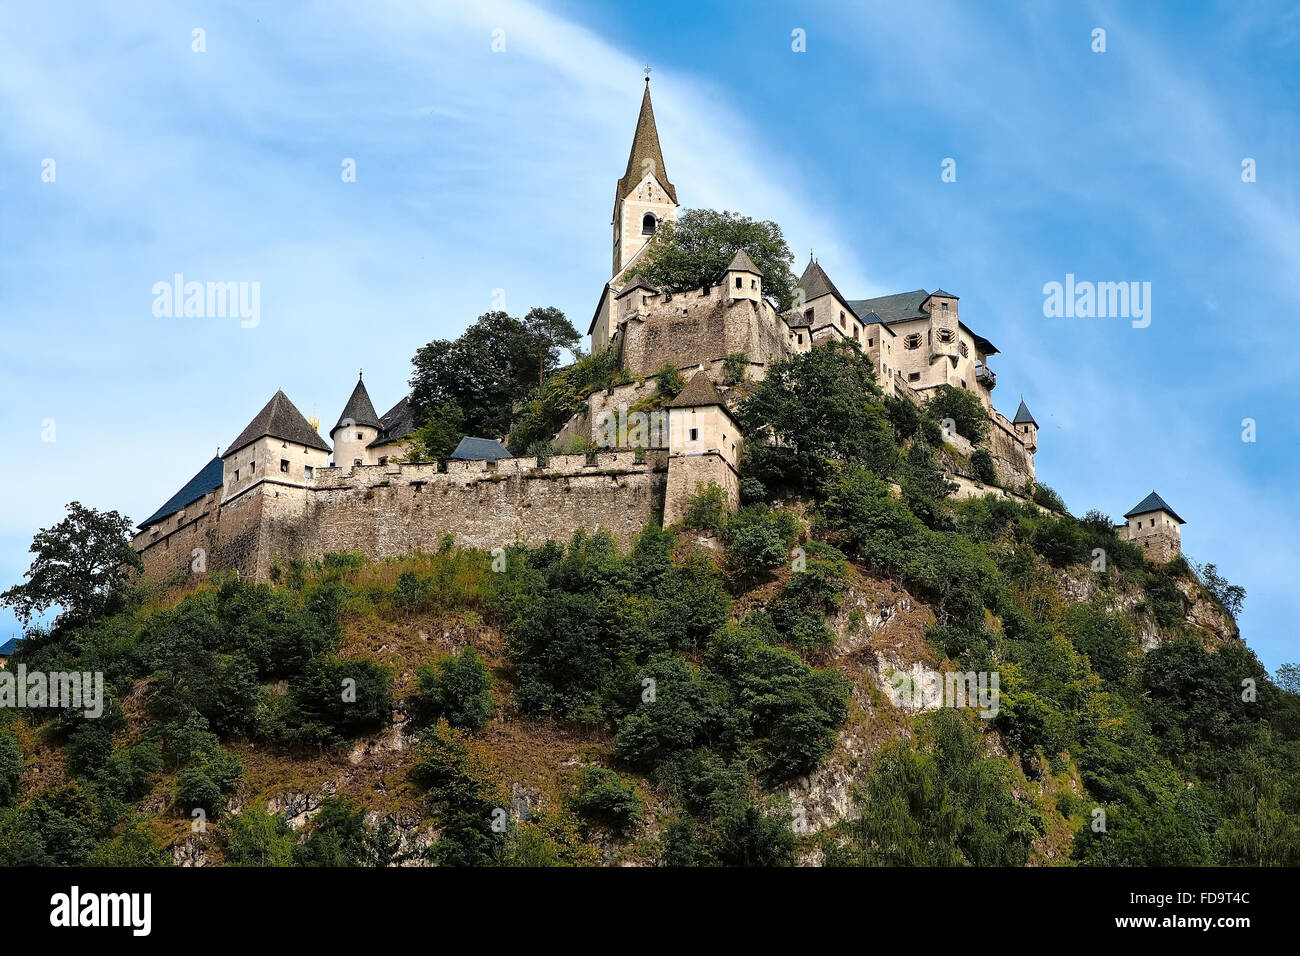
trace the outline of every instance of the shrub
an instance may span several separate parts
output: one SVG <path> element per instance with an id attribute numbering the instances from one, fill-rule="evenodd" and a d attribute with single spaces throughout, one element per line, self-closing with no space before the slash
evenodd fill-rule
<path id="1" fill-rule="evenodd" d="M 998 486 L 997 475 L 993 459 L 990 453 L 985 448 L 976 448 L 972 454 L 970 460 L 972 475 L 976 480 L 988 485 Z"/>
<path id="2" fill-rule="evenodd" d="M 744 380 L 744 375 L 749 363 L 747 357 L 743 352 L 729 353 L 725 358 L 723 367 L 724 373 L 724 379 L 727 384 L 734 386 Z"/>
<path id="3" fill-rule="evenodd" d="M 574 811 L 586 818 L 604 825 L 617 835 L 626 835 L 641 822 L 643 800 L 637 787 L 632 783 L 626 782 L 614 771 L 598 767 L 588 767 L 583 770 L 578 792 L 571 802 Z"/>
<path id="4" fill-rule="evenodd" d="M 678 395 L 685 385 L 684 378 L 675 366 L 670 364 L 666 364 L 655 373 L 656 388 L 659 396 L 665 399 L 670 399 Z"/>
<path id="5" fill-rule="evenodd" d="M 727 507 L 725 490 L 711 481 L 706 487 L 697 486 L 696 493 L 690 500 L 685 510 L 682 522 L 685 527 L 697 530 L 718 534 L 722 532 L 726 523 Z"/>
<path id="6" fill-rule="evenodd" d="M 417 669 L 418 688 L 414 702 L 417 721 L 431 723 L 442 717 L 452 726 L 473 733 L 485 725 L 494 707 L 491 693 L 492 675 L 474 647 L 467 647 L 459 654 L 445 657 L 434 666 L 423 665 Z"/>
<path id="7" fill-rule="evenodd" d="M 272 814 L 263 808 L 249 807 L 240 813 L 229 817 L 225 825 L 226 837 L 224 852 L 226 864 L 234 866 L 287 867 L 293 863 L 293 852 L 299 838 L 282 816 Z"/>
<path id="8" fill-rule="evenodd" d="M 983 405 L 977 397 L 964 389 L 944 384 L 934 389 L 926 405 L 926 415 L 937 421 L 953 419 L 956 431 L 975 446 L 987 442 L 989 430 L 989 416 Z"/>

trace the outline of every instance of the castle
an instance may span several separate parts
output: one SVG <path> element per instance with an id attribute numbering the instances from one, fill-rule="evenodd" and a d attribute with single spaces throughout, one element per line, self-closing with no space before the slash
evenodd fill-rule
<path id="1" fill-rule="evenodd" d="M 739 503 L 739 466 L 745 440 L 734 416 L 744 382 L 761 380 L 770 364 L 836 339 L 855 342 L 871 360 L 884 394 L 921 404 L 940 385 L 958 387 L 975 396 L 991 416 L 988 450 L 1001 488 L 986 486 L 959 467 L 975 449 L 954 428 L 945 427 L 945 442 L 957 452 L 947 469 L 960 497 L 990 493 L 1012 496 L 1034 480 L 1039 427 L 1023 400 L 1010 420 L 992 406 L 997 377 L 987 362 L 999 349 L 960 319 L 958 296 L 940 289 L 848 300 L 813 257 L 798 281 L 794 307 L 780 313 L 763 291 L 763 271 L 740 249 L 715 284 L 687 292 L 660 290 L 630 275 L 659 228 L 679 215 L 678 192 L 667 176 L 647 79 L 626 170 L 616 184 L 612 218 L 612 275 L 601 291 L 588 330 L 593 353 L 613 349 L 630 382 L 590 394 L 586 407 L 555 436 L 557 446 L 579 437 L 600 451 L 542 459 L 509 457 L 496 442 L 468 438 L 446 464 L 403 461 L 415 424 L 407 397 L 379 416 L 360 376 L 326 442 L 283 392 L 278 391 L 233 442 L 142 524 L 133 542 L 150 577 L 230 568 L 264 579 L 277 564 L 348 549 L 376 558 L 435 548 L 446 537 L 487 551 L 513 543 L 565 539 L 579 528 L 606 528 L 625 544 L 648 522 L 674 523 L 698 489 L 711 483 L 723 488 L 732 507 Z M 656 395 L 655 373 L 667 364 L 685 373 L 688 384 L 664 406 L 667 426 L 657 441 L 610 441 L 609 422 Z M 1117 530 L 1162 561 L 1178 553 L 1180 518 L 1153 491 Z M 745 361 L 739 379 L 733 370 L 737 355 Z"/>

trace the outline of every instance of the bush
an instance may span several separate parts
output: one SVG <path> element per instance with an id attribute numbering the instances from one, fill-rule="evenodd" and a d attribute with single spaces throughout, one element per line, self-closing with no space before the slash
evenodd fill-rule
<path id="1" fill-rule="evenodd" d="M 182 771 L 179 776 L 175 793 L 175 802 L 187 812 L 200 808 L 214 819 L 225 806 L 221 790 L 202 770 L 191 768 Z"/>
<path id="2" fill-rule="evenodd" d="M 451 726 L 471 733 L 480 730 L 486 723 L 492 712 L 493 702 L 491 693 L 492 675 L 475 648 L 467 647 L 459 654 L 445 657 L 434 666 L 423 665 L 417 669 L 417 690 L 414 702 L 415 715 L 419 722 L 427 724 L 444 717 Z"/>
<path id="3" fill-rule="evenodd" d="M 579 815 L 608 827 L 616 835 L 625 836 L 641 822 L 643 800 L 637 787 L 630 782 L 626 782 L 614 771 L 598 767 L 586 767 L 583 772 L 577 794 L 572 801 L 572 807 Z"/>
<path id="4" fill-rule="evenodd" d="M 225 825 L 226 837 L 224 852 L 226 864 L 234 866 L 285 867 L 292 865 L 294 849 L 298 841 L 297 835 L 282 816 L 272 814 L 263 808 L 251 807 L 228 819 Z"/>
<path id="5" fill-rule="evenodd" d="M 342 660 L 329 655 L 312 659 L 301 675 L 290 683 L 288 712 L 285 716 L 285 733 L 288 738 L 303 744 L 322 746 L 336 744 L 349 737 L 378 729 L 390 719 L 392 707 L 390 670 L 371 660 Z"/>
<path id="6" fill-rule="evenodd" d="M 997 486 L 998 482 L 996 470 L 991 454 L 985 448 L 976 448 L 972 454 L 970 460 L 972 475 L 976 480 L 988 485 Z"/>
<path id="7" fill-rule="evenodd" d="M 727 502 L 725 490 L 711 481 L 706 487 L 697 486 L 696 492 L 690 500 L 684 513 L 682 523 L 685 527 L 715 534 L 721 534 L 726 524 Z"/>
<path id="8" fill-rule="evenodd" d="M 724 536 L 733 563 L 742 574 L 756 574 L 777 567 L 786 560 L 788 550 L 794 543 L 800 527 L 799 519 L 795 513 L 782 509 L 773 509 L 762 503 L 747 506 L 735 514 L 726 518 Z"/>
<path id="9" fill-rule="evenodd" d="M 664 399 L 671 399 L 681 392 L 686 383 L 682 375 L 674 365 L 666 364 L 655 373 L 656 388 L 660 397 Z"/>
<path id="10" fill-rule="evenodd" d="M 934 389 L 926 405 L 926 415 L 938 422 L 951 418 L 955 424 L 956 431 L 974 445 L 984 444 L 988 440 L 990 418 L 983 405 L 975 395 L 963 389 L 944 384 Z"/>
<path id="11" fill-rule="evenodd" d="M 6 731 L 0 731 L 0 807 L 10 806 L 18 795 L 23 769 L 23 760 L 21 751 L 14 737 Z"/>
<path id="12" fill-rule="evenodd" d="M 744 380 L 744 375 L 749 363 L 747 357 L 743 352 L 731 353 L 725 357 L 723 368 L 725 382 L 729 385 L 735 386 Z"/>

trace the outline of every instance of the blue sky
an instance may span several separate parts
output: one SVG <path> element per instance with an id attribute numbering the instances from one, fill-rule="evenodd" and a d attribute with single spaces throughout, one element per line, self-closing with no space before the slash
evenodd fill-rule
<path id="1" fill-rule="evenodd" d="M 1300 14 L 1290 3 L 1204 4 L 877 3 L 848 11 L 817 3 L 448 4 L 373 0 L 363 3 L 53 3 L 11 0 L 0 7 L 0 396 L 10 424 L 0 464 L 0 587 L 21 579 L 34 530 L 57 521 L 69 499 L 143 518 L 231 440 L 278 388 L 331 427 L 361 367 L 381 412 L 403 394 L 414 349 L 433 338 L 454 336 L 504 291 L 509 312 L 556 304 L 584 331 L 608 268 L 612 185 L 623 171 L 648 62 L 667 171 L 684 206 L 727 208 L 781 223 L 801 267 L 810 249 L 849 298 L 940 286 L 961 296 L 962 320 L 999 346 L 997 406 L 1011 413 L 1022 392 L 1042 426 L 1037 470 L 1079 515 L 1093 506 L 1118 516 L 1155 488 L 1185 517 L 1184 550 L 1248 589 L 1242 632 L 1269 668 L 1298 658 L 1295 478 L 1300 471 L 1295 345 L 1300 247 Z M 1043 284 L 1065 278 L 1152 283 L 1152 322 L 1043 317 Z M 188 280 L 260 282 L 261 320 L 154 317 L 152 286 L 179 273 Z M 957 181 L 941 182 L 943 159 L 956 160 Z M 1241 181 L 1244 158 L 1256 160 L 1257 181 Z M 1106 53 L 1092 52 L 1094 28 L 1106 30 Z M 342 182 L 341 163 L 356 160 L 356 183 Z M 1244 418 L 1256 420 L 1257 441 L 1242 442 Z M 807 52 L 792 51 L 793 30 L 805 31 Z M 193 52 L 193 29 L 205 30 L 206 52 Z M 55 160 L 55 182 L 42 182 L 44 159 Z M 0 610 L 0 638 L 19 628 Z"/>

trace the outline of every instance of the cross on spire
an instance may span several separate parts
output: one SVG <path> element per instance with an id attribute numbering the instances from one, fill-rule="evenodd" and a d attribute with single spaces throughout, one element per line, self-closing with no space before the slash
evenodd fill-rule
<path id="1" fill-rule="evenodd" d="M 647 64 L 643 69 L 646 84 L 648 85 L 650 81 L 650 76 L 653 69 Z"/>

